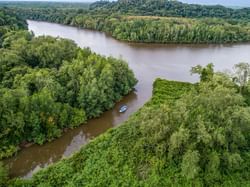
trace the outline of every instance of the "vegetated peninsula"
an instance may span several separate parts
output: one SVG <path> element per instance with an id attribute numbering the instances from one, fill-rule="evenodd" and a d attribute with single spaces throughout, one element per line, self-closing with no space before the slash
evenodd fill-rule
<path id="1" fill-rule="evenodd" d="M 33 176 L 31 180 L 15 180 L 10 183 L 14 186 L 32 186 L 150 186 L 250 186 L 249 178 L 250 156 L 249 148 L 250 112 L 249 104 L 246 99 L 249 98 L 249 83 L 245 82 L 239 86 L 226 74 L 214 72 L 211 64 L 206 67 L 196 66 L 192 71 L 201 74 L 201 81 L 196 84 L 177 82 L 158 79 L 154 84 L 153 95 L 152 99 L 126 122 L 117 128 L 108 131 L 91 142 L 70 158 L 65 159 L 42 170 Z M 249 65 L 240 63 L 236 68 L 239 76 Z M 240 78 L 236 76 L 234 80 Z"/>
<path id="2" fill-rule="evenodd" d="M 0 159 L 13 155 L 19 148 L 19 144 L 27 142 L 33 142 L 39 144 L 49 141 L 60 136 L 65 128 L 73 128 L 82 124 L 88 119 L 100 116 L 105 111 L 112 108 L 117 101 L 130 92 L 137 82 L 132 71 L 128 67 L 127 63 L 122 60 L 109 57 L 101 56 L 92 52 L 88 49 L 81 49 L 72 41 L 64 39 L 43 36 L 39 37 L 35 37 L 25 29 L 26 25 L 25 21 L 20 19 L 6 10 L 0 9 L 1 30 L 0 41 L 0 110 Z"/>
<path id="3" fill-rule="evenodd" d="M 228 43 L 249 41 L 249 8 L 238 10 L 217 6 L 189 5 L 174 1 L 150 0 L 121 0 L 112 3 L 103 1 L 92 4 L 87 8 L 64 7 L 56 8 L 34 6 L 30 8 L 23 7 L 23 3 L 0 10 L 0 43 L 1 47 L 0 52 L 0 123 L 0 151 L 1 157 L 11 156 L 17 149 L 19 144 L 26 141 L 41 144 L 60 136 L 64 128 L 73 128 L 90 118 L 99 116 L 104 111 L 112 107 L 116 101 L 131 91 L 136 83 L 135 76 L 124 61 L 110 57 L 104 57 L 94 53 L 87 49 L 81 49 L 72 41 L 58 38 L 46 37 L 35 37 L 25 29 L 27 23 L 16 15 L 30 19 L 48 21 L 98 30 L 108 33 L 119 39 L 127 41 L 163 43 Z M 195 84 L 158 79 L 154 83 L 152 99 L 122 125 L 107 132 L 93 140 L 69 158 L 64 159 L 41 170 L 30 179 L 8 179 L 5 169 L 0 163 L 0 186 L 101 186 L 246 186 L 250 185 L 250 71 L 250 65 L 246 63 L 235 64 L 235 72 L 231 75 L 214 71 L 212 63 L 205 67 L 197 66 L 192 68 L 192 72 L 200 75 L 200 81 Z"/>
<path id="4" fill-rule="evenodd" d="M 193 5 L 182 3 L 177 1 L 159 0 L 119 0 L 114 2 L 100 1 L 89 5 L 89 8 L 81 8 L 77 9 L 67 8 L 57 8 L 53 7 L 41 8 L 37 7 L 31 8 L 27 8 L 20 5 L 10 8 L 27 19 L 53 22 L 75 26 L 83 28 L 92 29 L 105 32 L 120 40 L 132 42 L 153 43 L 227 43 L 246 42 L 250 41 L 250 27 L 249 23 L 250 17 L 250 8 L 236 9 L 227 8 L 222 6 L 217 6 Z"/>

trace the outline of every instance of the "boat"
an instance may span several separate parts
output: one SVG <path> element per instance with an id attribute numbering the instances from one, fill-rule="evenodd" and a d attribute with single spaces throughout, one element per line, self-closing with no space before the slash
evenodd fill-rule
<path id="1" fill-rule="evenodd" d="M 125 111 L 129 108 L 125 105 L 123 105 L 122 107 L 121 105 L 119 112 L 122 113 L 127 112 Z"/>

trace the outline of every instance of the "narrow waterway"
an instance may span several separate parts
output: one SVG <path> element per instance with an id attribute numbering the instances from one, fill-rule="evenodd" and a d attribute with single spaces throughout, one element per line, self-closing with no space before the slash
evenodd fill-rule
<path id="1" fill-rule="evenodd" d="M 93 51 L 100 54 L 108 56 L 112 56 L 126 60 L 131 68 L 134 72 L 139 82 L 136 87 L 136 91 L 127 96 L 114 107 L 114 109 L 106 112 L 99 118 L 91 120 L 86 124 L 80 127 L 65 133 L 59 139 L 41 146 L 35 145 L 24 149 L 19 152 L 13 157 L 4 161 L 10 167 L 10 175 L 13 177 L 19 176 L 24 177 L 30 177 L 36 171 L 58 160 L 63 157 L 66 157 L 78 150 L 91 139 L 106 131 L 108 129 L 115 126 L 128 119 L 129 115 L 139 109 L 151 96 L 153 81 L 158 77 L 172 80 L 193 82 L 197 81 L 197 77 L 190 75 L 190 68 L 198 64 L 204 65 L 213 62 L 216 70 L 222 71 L 227 69 L 231 69 L 235 63 L 244 62 L 250 62 L 250 44 L 224 45 L 167 45 L 145 44 L 137 44 L 121 42 L 114 39 L 102 33 L 94 31 L 81 29 L 73 27 L 44 22 L 28 21 L 29 26 L 29 30 L 33 31 L 36 36 L 47 35 L 65 38 L 73 40 L 81 47 L 88 47 Z M 128 105 L 128 111 L 122 115 L 117 111 L 122 104 Z"/>

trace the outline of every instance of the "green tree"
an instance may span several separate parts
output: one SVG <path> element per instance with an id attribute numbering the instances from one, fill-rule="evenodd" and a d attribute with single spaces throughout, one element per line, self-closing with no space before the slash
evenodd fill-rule
<path id="1" fill-rule="evenodd" d="M 244 89 L 247 85 L 249 80 L 250 72 L 250 65 L 247 63 L 239 63 L 234 66 L 234 75 L 233 79 L 235 83 L 239 85 L 240 89 L 240 93 L 241 93 L 245 90 Z"/>
<path id="2" fill-rule="evenodd" d="M 87 185 L 92 186 L 96 184 L 103 186 L 108 185 L 153 186 L 245 186 L 250 185 L 249 176 L 249 155 L 250 109 L 246 104 L 244 99 L 235 86 L 235 84 L 229 76 L 216 72 L 209 81 L 204 81 L 194 85 L 187 83 L 183 83 L 158 79 L 155 83 L 152 100 L 120 127 L 111 130 L 91 142 L 72 157 L 61 161 L 35 174 L 32 180 L 33 185 L 45 184 L 54 186 L 71 185 Z"/>
<path id="3" fill-rule="evenodd" d="M 199 65 L 198 65 L 194 67 L 192 67 L 191 72 L 191 74 L 198 74 L 200 76 L 200 80 L 201 82 L 206 81 L 210 81 L 212 78 L 214 74 L 214 65 L 211 63 L 209 64 L 205 67 L 203 67 Z"/>
<path id="4" fill-rule="evenodd" d="M 182 169 L 187 178 L 193 178 L 198 175 L 201 175 L 201 170 L 206 175 L 218 174 L 215 169 L 217 169 L 222 174 L 231 171 L 236 171 L 242 166 L 243 160 L 241 152 L 249 143 L 247 140 L 249 129 L 249 122 L 250 117 L 249 108 L 244 107 L 244 99 L 236 90 L 226 83 L 222 83 L 226 78 L 216 74 L 210 81 L 201 82 L 198 90 L 194 90 L 178 101 L 172 111 L 170 111 L 170 120 L 166 122 L 167 126 L 164 128 L 169 128 L 169 125 L 177 125 L 176 129 L 170 137 L 169 152 L 171 156 L 170 158 L 178 162 L 180 158 L 182 161 Z M 192 157 L 188 163 L 187 159 Z M 230 82 L 230 78 L 226 81 Z M 210 161 L 214 161 L 213 165 Z M 216 176 L 211 177 L 216 178 Z"/>
<path id="5" fill-rule="evenodd" d="M 35 37 L 27 31 L 7 32 L 4 36 L 4 48 L 0 50 L 1 59 L 0 60 L 0 148 L 0 159 L 6 157 L 10 156 L 18 150 L 20 143 L 31 142 L 42 144 L 47 141 L 51 141 L 60 136 L 64 128 L 74 128 L 86 122 L 86 119 L 99 116 L 103 112 L 113 107 L 114 103 L 129 92 L 136 85 L 136 80 L 133 73 L 123 61 L 112 58 L 107 58 L 93 53 L 88 49 L 81 49 L 77 47 L 75 43 L 69 40 L 49 37 Z"/>
<path id="6" fill-rule="evenodd" d="M 0 186 L 5 186 L 7 182 L 8 177 L 8 173 L 6 167 L 2 164 L 4 163 L 0 162 Z"/>

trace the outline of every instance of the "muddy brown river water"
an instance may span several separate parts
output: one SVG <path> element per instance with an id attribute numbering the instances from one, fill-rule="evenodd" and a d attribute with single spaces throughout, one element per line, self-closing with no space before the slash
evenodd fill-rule
<path id="1" fill-rule="evenodd" d="M 90 120 L 87 124 L 83 125 L 78 128 L 68 131 L 61 137 L 52 142 L 40 146 L 36 145 L 23 149 L 14 156 L 3 161 L 9 166 L 11 178 L 18 176 L 26 178 L 31 177 L 34 172 L 64 157 L 70 156 L 74 152 L 78 150 L 90 140 L 104 132 L 108 129 L 116 126 L 126 120 L 130 115 L 141 107 L 151 96 L 153 82 L 157 77 L 162 78 L 179 81 L 194 82 L 198 80 L 198 77 L 190 75 L 190 68 L 198 64 L 205 65 L 213 61 L 216 70 L 222 71 L 226 69 L 231 69 L 234 64 L 241 62 L 250 62 L 250 44 L 220 45 L 171 45 L 141 44 L 127 43 L 116 40 L 104 33 L 67 26 L 52 23 L 33 21 L 28 21 L 29 29 L 33 31 L 36 36 L 44 35 L 48 35 L 56 37 L 68 38 L 74 41 L 81 47 L 88 47 L 95 52 L 107 56 L 111 55 L 126 60 L 139 81 L 136 87 L 136 92 L 131 93 L 121 101 L 115 105 L 114 109 L 106 112 L 99 118 Z M 126 104 L 128 107 L 127 113 L 121 114 L 117 111 L 122 104 Z"/>

